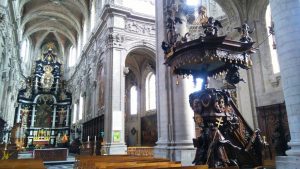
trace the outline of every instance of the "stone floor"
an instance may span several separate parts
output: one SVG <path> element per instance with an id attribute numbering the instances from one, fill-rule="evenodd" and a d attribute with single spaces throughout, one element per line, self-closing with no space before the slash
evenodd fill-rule
<path id="1" fill-rule="evenodd" d="M 69 154 L 69 155 L 66 161 L 48 161 L 44 162 L 45 167 L 48 169 L 73 169 L 75 160 L 75 155 L 73 154 Z M 32 153 L 33 152 L 21 152 L 23 153 L 19 153 L 18 159 L 31 159 L 33 158 Z"/>
<path id="2" fill-rule="evenodd" d="M 44 166 L 48 169 L 73 169 L 74 164 L 63 164 L 59 165 L 46 165 Z"/>

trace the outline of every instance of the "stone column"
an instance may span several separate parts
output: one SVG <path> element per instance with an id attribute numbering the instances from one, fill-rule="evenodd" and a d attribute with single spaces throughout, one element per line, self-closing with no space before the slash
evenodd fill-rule
<path id="1" fill-rule="evenodd" d="M 70 106 L 68 104 L 67 109 L 66 122 L 66 127 L 70 126 L 69 125 L 69 121 L 70 117 L 69 118 L 70 114 Z"/>
<path id="2" fill-rule="evenodd" d="M 16 123 L 19 123 L 20 121 L 20 116 L 21 112 L 20 114 L 21 110 L 21 104 L 18 104 L 18 108 L 17 117 Z"/>
<path id="3" fill-rule="evenodd" d="M 105 144 L 104 148 L 106 153 L 111 154 L 124 154 L 126 150 L 126 146 L 124 140 L 125 127 L 124 126 L 124 101 L 125 91 L 123 83 L 125 82 L 123 74 L 123 66 L 125 63 L 122 58 L 121 51 L 117 49 L 111 48 L 112 51 L 108 52 L 112 56 L 108 56 L 107 59 L 106 67 L 108 78 L 105 85 L 105 113 L 104 140 Z M 120 131 L 120 140 L 118 141 L 114 140 L 114 132 Z"/>
<path id="4" fill-rule="evenodd" d="M 35 113 L 36 109 L 36 105 L 33 105 L 32 113 L 31 120 L 31 126 L 29 127 L 33 128 L 34 126 Z"/>
<path id="5" fill-rule="evenodd" d="M 156 142 L 157 146 L 155 148 L 154 153 L 155 157 L 168 157 L 169 155 L 168 146 L 171 141 L 173 141 L 173 137 L 170 129 L 173 125 L 169 118 L 172 114 L 169 114 L 169 107 L 170 103 L 169 98 L 169 85 L 168 87 L 170 81 L 169 72 L 167 68 L 164 64 L 164 54 L 160 47 L 161 46 L 157 46 L 156 55 L 156 93 L 157 99 L 156 103 L 157 107 L 157 113 L 158 141 Z M 156 36 L 158 44 L 164 40 L 165 34 L 165 29 L 166 25 L 165 24 L 163 15 L 164 11 L 164 1 L 156 0 L 156 30 L 161 30 L 156 32 Z"/>
<path id="6" fill-rule="evenodd" d="M 126 56 L 124 56 L 124 50 L 121 45 L 116 45 L 115 47 L 113 43 L 114 39 L 110 37 L 108 37 L 109 44 L 109 48 L 107 49 L 105 58 L 106 58 L 104 69 L 106 71 L 105 94 L 105 115 L 104 138 L 105 146 L 102 148 L 109 154 L 125 154 L 127 149 L 125 142 L 125 120 L 124 116 L 125 110 L 125 77 L 123 74 L 123 70 L 125 66 L 125 60 Z M 120 132 L 120 136 L 119 140 L 114 140 L 114 133 Z M 123 25 L 119 23 L 114 23 L 114 26 L 118 26 L 121 28 L 125 28 L 125 24 Z M 125 19 L 120 17 L 117 19 Z"/>
<path id="7" fill-rule="evenodd" d="M 36 75 L 35 80 L 35 84 L 34 87 L 35 85 L 34 91 L 35 95 L 38 91 L 38 77 Z"/>
<path id="8" fill-rule="evenodd" d="M 157 145 L 155 148 L 155 156 L 158 157 L 170 158 L 171 160 L 178 161 L 182 161 L 182 155 L 189 156 L 192 161 L 194 150 L 192 140 L 194 136 L 195 130 L 193 119 L 193 112 L 189 106 L 189 102 L 188 98 L 189 94 L 187 89 L 187 79 L 183 80 L 179 80 L 179 85 L 176 85 L 176 77 L 171 72 L 169 68 L 164 65 L 164 54 L 160 46 L 161 45 L 157 45 L 157 54 L 156 58 L 157 62 L 156 66 L 157 90 L 157 99 L 158 131 L 158 140 Z M 157 42 L 159 44 L 165 40 L 165 19 L 163 13 L 166 6 L 165 1 L 156 0 L 156 10 Z M 177 26 L 177 31 L 184 35 L 186 29 L 185 24 Z M 187 22 L 184 19 L 183 22 Z M 180 17 L 183 15 L 179 15 Z"/>
<path id="9" fill-rule="evenodd" d="M 283 1 L 279 0 L 270 0 L 272 15 L 275 25 L 275 29 L 276 35 L 277 49 L 279 60 L 280 70 L 286 107 L 288 117 L 291 140 L 288 144 L 292 148 L 285 153 L 289 156 L 283 157 L 277 157 L 276 164 L 276 168 L 299 168 L 300 162 L 300 126 L 299 122 L 300 118 L 300 74 L 299 76 L 300 68 L 300 56 L 299 52 L 300 40 L 300 20 L 298 19 L 300 15 L 300 0 L 287 0 Z"/>
<path id="10" fill-rule="evenodd" d="M 59 87 L 59 79 L 56 79 L 55 90 L 55 94 L 57 94 Z"/>
<path id="11" fill-rule="evenodd" d="M 54 105 L 53 113 L 52 124 L 52 128 L 55 128 L 56 114 L 56 105 Z"/>

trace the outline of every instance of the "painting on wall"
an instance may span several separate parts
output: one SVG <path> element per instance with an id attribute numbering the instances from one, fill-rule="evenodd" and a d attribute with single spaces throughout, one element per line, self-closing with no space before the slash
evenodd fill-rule
<path id="1" fill-rule="evenodd" d="M 36 118 L 35 122 L 36 121 L 34 126 L 36 127 L 40 127 L 44 128 L 51 127 L 51 119 L 52 109 L 49 105 L 43 104 L 37 106 Z"/>
<path id="2" fill-rule="evenodd" d="M 157 142 L 157 114 L 152 114 L 154 115 L 145 116 L 141 118 L 141 142 L 142 146 L 155 146 L 155 142 Z"/>

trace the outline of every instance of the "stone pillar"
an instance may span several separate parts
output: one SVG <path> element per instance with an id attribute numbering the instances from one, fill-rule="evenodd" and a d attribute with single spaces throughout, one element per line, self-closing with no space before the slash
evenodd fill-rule
<path id="1" fill-rule="evenodd" d="M 66 121 L 66 125 L 68 128 L 69 124 L 69 122 L 70 116 L 69 118 L 70 114 L 70 106 L 68 104 L 67 109 Z"/>
<path id="2" fill-rule="evenodd" d="M 52 128 L 55 128 L 56 114 L 56 105 L 54 105 L 53 113 L 52 124 Z"/>
<path id="3" fill-rule="evenodd" d="M 32 113 L 31 120 L 31 126 L 29 127 L 33 128 L 34 126 L 34 121 L 36 108 L 36 105 L 33 105 Z"/>
<path id="4" fill-rule="evenodd" d="M 125 95 L 125 77 L 123 74 L 123 69 L 125 66 L 125 59 L 124 52 L 122 48 L 116 48 L 111 45 L 107 52 L 105 67 L 104 67 L 107 75 L 107 79 L 105 83 L 105 113 L 104 140 L 105 144 L 103 148 L 107 154 L 125 154 L 127 150 L 125 143 L 125 120 L 124 116 L 125 110 L 125 103 L 124 99 Z M 114 140 L 114 135 L 116 135 L 116 132 L 119 132 L 120 136 L 119 140 Z"/>
<path id="5" fill-rule="evenodd" d="M 169 82 L 170 80 L 168 75 L 169 71 L 166 66 L 161 63 L 164 63 L 164 54 L 160 47 L 161 46 L 157 46 L 156 55 L 156 93 L 157 99 L 156 103 L 157 107 L 157 117 L 158 137 L 158 141 L 156 142 L 157 146 L 155 148 L 154 153 L 155 157 L 169 157 L 168 145 L 173 139 L 172 133 L 170 131 L 171 126 L 173 125 L 169 119 L 172 114 L 169 114 L 169 107 L 170 103 L 169 98 Z M 164 13 L 164 1 L 156 0 L 155 5 L 156 3 L 156 30 L 161 30 L 156 32 L 156 36 L 158 44 L 159 43 L 164 40 L 165 34 L 164 30 L 166 26 L 165 25 L 164 18 L 162 14 Z"/>
<path id="6" fill-rule="evenodd" d="M 300 70 L 300 56 L 299 52 L 300 40 L 300 20 L 298 19 L 300 14 L 300 0 L 287 0 L 283 1 L 279 0 L 270 0 L 271 7 L 272 17 L 274 21 L 275 25 L 277 48 L 279 63 L 281 72 L 281 76 L 285 101 L 287 112 L 288 117 L 291 140 L 288 144 L 292 148 L 285 153 L 289 156 L 283 157 L 277 157 L 276 164 L 276 168 L 299 168 L 300 162 L 300 127 L 299 123 L 300 117 L 300 78 L 299 74 Z"/>
<path id="7" fill-rule="evenodd" d="M 21 112 L 20 114 L 21 110 L 21 104 L 18 104 L 18 108 L 17 117 L 16 123 L 19 123 L 20 121 L 20 116 Z"/>
<path id="8" fill-rule="evenodd" d="M 36 75 L 35 80 L 35 84 L 34 87 L 35 85 L 34 91 L 35 95 L 38 91 L 38 77 Z"/>
<path id="9" fill-rule="evenodd" d="M 189 101 L 188 97 L 190 93 L 188 93 L 187 86 L 187 80 L 179 80 L 179 85 L 176 85 L 176 77 L 171 72 L 169 68 L 164 65 L 164 53 L 159 45 L 157 45 L 156 68 L 157 90 L 157 94 L 158 138 L 157 146 L 155 148 L 155 156 L 158 157 L 170 158 L 172 160 L 177 161 L 181 161 L 182 154 L 188 155 L 189 154 L 193 154 L 194 150 L 192 142 L 192 138 L 194 137 L 195 129 L 193 119 L 193 113 L 189 105 Z M 166 6 L 165 1 L 156 0 L 156 14 L 157 40 L 158 44 L 165 40 L 165 19 L 163 13 Z M 184 35 L 185 28 L 185 24 L 177 26 L 177 31 Z"/>
<path id="10" fill-rule="evenodd" d="M 59 79 L 56 79 L 55 90 L 55 94 L 57 94 L 59 87 Z"/>

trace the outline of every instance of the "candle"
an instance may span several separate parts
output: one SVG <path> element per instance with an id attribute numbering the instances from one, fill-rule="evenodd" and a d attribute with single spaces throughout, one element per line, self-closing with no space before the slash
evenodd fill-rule
<path id="1" fill-rule="evenodd" d="M 88 140 L 87 140 L 89 143 L 89 137 L 88 135 Z"/>
<path id="2" fill-rule="evenodd" d="M 95 144 L 96 142 L 96 135 L 95 137 Z"/>

